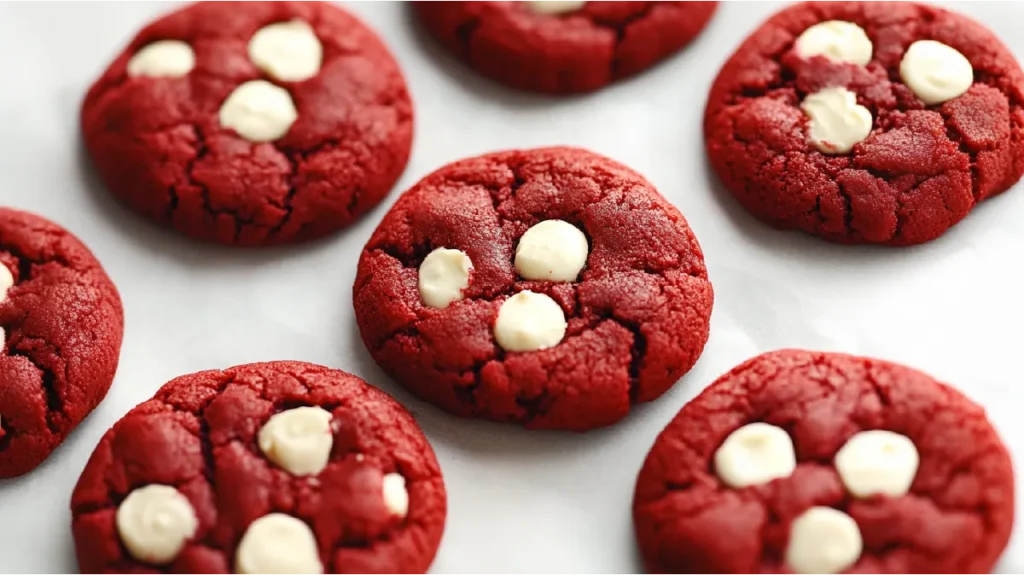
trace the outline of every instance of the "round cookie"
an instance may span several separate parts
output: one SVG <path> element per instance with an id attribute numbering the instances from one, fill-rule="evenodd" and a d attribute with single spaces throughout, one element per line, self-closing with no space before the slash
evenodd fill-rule
<path id="1" fill-rule="evenodd" d="M 1008 541 L 1014 516 L 1014 482 L 1010 457 L 982 409 L 955 390 L 914 369 L 879 360 L 834 353 L 784 349 L 755 357 L 724 375 L 684 407 L 658 437 L 639 474 L 633 506 L 634 525 L 645 567 L 649 572 L 706 573 L 856 572 L 861 573 L 989 573 Z"/>
<path id="2" fill-rule="evenodd" d="M 414 7 L 424 29 L 442 45 L 484 76 L 517 89 L 554 94 L 591 92 L 618 80 L 641 72 L 683 48 L 701 32 L 713 15 L 718 2 L 584 2 L 562 1 L 512 2 L 471 1 L 467 2 L 415 2 Z"/>
<path id="3" fill-rule="evenodd" d="M 711 165 L 723 183 L 749 212 L 773 227 L 802 230 L 831 242 L 903 246 L 932 241 L 966 216 L 977 203 L 1011 188 L 1024 171 L 1024 75 L 1011 53 L 987 29 L 965 17 L 933 6 L 904 2 L 813 2 L 796 4 L 777 13 L 747 38 L 723 67 L 710 92 L 704 120 L 706 146 Z"/>
<path id="4" fill-rule="evenodd" d="M 431 447 L 410 414 L 386 394 L 347 373 L 303 362 L 282 361 L 251 364 L 185 375 L 168 382 L 151 399 L 134 408 L 103 436 L 74 489 L 71 503 L 74 539 L 81 572 L 265 573 L 424 573 L 433 560 L 442 536 L 446 512 L 446 495 L 441 473 Z"/>
<path id="5" fill-rule="evenodd" d="M 134 211 L 195 239 L 232 245 L 256 246 L 304 241 L 324 236 L 349 224 L 379 202 L 399 178 L 407 162 L 413 135 L 413 109 L 403 76 L 394 58 L 375 33 L 347 12 L 327 2 L 199 2 L 172 13 L 143 28 L 90 89 L 82 106 L 82 128 L 88 152 L 105 185 Z"/>
<path id="6" fill-rule="evenodd" d="M 22 475 L 37 467 L 105 397 L 117 369 L 123 330 L 123 311 L 119 293 L 91 252 L 67 230 L 37 215 L 0 207 L 0 339 L 4 343 L 0 359 L 0 479 Z"/>
<path id="7" fill-rule="evenodd" d="M 643 177 L 617 162 L 581 149 L 557 147 L 494 153 L 449 164 L 432 173 L 404 193 L 374 232 L 360 257 L 353 297 L 357 323 L 366 348 L 383 369 L 414 394 L 456 415 L 523 424 L 528 427 L 583 431 L 615 423 L 627 414 L 632 404 L 658 398 L 693 366 L 707 341 L 713 296 L 699 244 L 684 219 Z"/>

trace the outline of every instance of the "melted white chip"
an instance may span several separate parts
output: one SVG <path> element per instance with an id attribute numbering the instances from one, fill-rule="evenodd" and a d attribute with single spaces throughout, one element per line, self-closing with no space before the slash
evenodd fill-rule
<path id="1" fill-rule="evenodd" d="M 822 573 L 831 574 L 843 571 L 855 563 L 861 555 L 863 544 L 861 535 L 857 524 L 850 516 L 843 512 L 827 507 L 812 507 L 795 519 L 791 526 L 788 545 L 786 551 L 785 562 L 795 573 L 808 574 Z"/>
<path id="2" fill-rule="evenodd" d="M 118 507 L 115 519 L 119 535 L 129 554 L 137 560 L 155 565 L 164 565 L 173 561 L 189 539 L 194 536 L 198 523 L 193 507 L 187 498 L 171 486 L 152 484 L 133 490 Z"/>
<path id="3" fill-rule="evenodd" d="M 494 328 L 494 333 L 497 343 L 506 351 L 521 352 L 541 350 L 557 345 L 565 335 L 567 324 L 561 307 L 549 296 L 529 291 L 522 291 L 507 299 L 500 308 Z"/>
<path id="4" fill-rule="evenodd" d="M 566 0 L 535 0 L 525 2 L 531 11 L 542 14 L 555 15 L 563 14 L 579 10 L 586 4 L 586 1 Z"/>
<path id="5" fill-rule="evenodd" d="M 260 448 L 267 458 L 290 473 L 297 476 L 317 474 L 325 468 L 328 462 L 333 443 L 331 424 L 332 414 L 320 407 L 303 406 L 274 414 L 261 429 L 259 433 L 258 442 Z"/>
<path id="6" fill-rule="evenodd" d="M 418 285 L 421 297 L 427 306 L 440 309 L 446 308 L 454 301 L 463 299 L 463 290 L 468 286 L 470 272 L 473 267 L 469 256 L 460 250 L 441 248 L 437 248 L 427 255 L 419 268 L 418 279 Z"/>
<path id="7" fill-rule="evenodd" d="M 731 433 L 715 453 L 714 458 L 716 472 L 722 481 L 731 487 L 738 488 L 767 483 L 775 479 L 787 477 L 796 469 L 795 451 L 791 439 L 784 429 L 768 424 L 759 422 L 746 425 Z"/>
<path id="8" fill-rule="evenodd" d="M 234 130 L 242 137 L 252 142 L 263 142 L 275 140 L 285 135 L 297 118 L 297 111 L 289 93 L 282 88 L 263 80 L 256 80 L 242 83 L 229 95 L 222 105 L 219 114 L 220 126 Z"/>
<path id="9" fill-rule="evenodd" d="M 138 51 L 127 63 L 127 74 L 132 77 L 144 76 L 151 77 L 180 77 L 188 74 L 195 67 L 195 54 L 190 45 L 185 42 L 174 40 L 162 40 L 147 45 Z"/>
<path id="10" fill-rule="evenodd" d="M 800 106 L 809 118 L 809 136 L 812 144 L 824 154 L 844 154 L 850 152 L 855 145 L 866 138 L 871 132 L 873 121 L 870 111 L 865 107 L 858 104 L 854 93 L 841 87 L 833 87 L 808 95 Z"/>
<path id="11" fill-rule="evenodd" d="M 0 301 L 6 299 L 8 290 L 14 285 L 14 276 L 8 267 L 0 262 Z"/>
<path id="12" fill-rule="evenodd" d="M 972 65 L 963 54 L 949 46 L 933 40 L 922 40 L 913 43 L 907 50 L 900 64 L 900 75 L 903 81 L 921 101 L 928 105 L 938 104 L 954 98 L 966 92 L 973 84 L 974 74 Z"/>
<path id="13" fill-rule="evenodd" d="M 400 517 L 404 517 L 408 514 L 409 500 L 409 496 L 407 491 L 405 478 L 400 473 L 389 473 L 383 477 L 382 487 L 383 499 L 386 507 L 392 514 Z"/>
<path id="14" fill-rule="evenodd" d="M 846 488 L 856 497 L 863 498 L 878 494 L 894 497 L 906 494 L 914 480 L 919 463 L 919 454 L 913 442 L 905 436 L 887 430 L 871 430 L 858 433 L 849 439 L 835 456 L 835 466 Z"/>
<path id="15" fill-rule="evenodd" d="M 280 81 L 293 82 L 305 80 L 316 76 L 321 67 L 323 54 L 322 46 L 310 25 L 300 19 L 288 22 L 281 22 L 269 25 L 257 31 L 250 40 L 248 47 L 249 56 L 255 65 L 267 74 Z"/>
<path id="16" fill-rule="evenodd" d="M 236 553 L 236 573 L 251 574 L 323 573 L 323 567 L 320 561 L 315 535 L 306 523 L 298 519 L 282 513 L 271 513 L 260 518 L 251 523 L 239 543 Z"/>
<path id="17" fill-rule="evenodd" d="M 534 225 L 523 234 L 516 249 L 514 266 L 521 277 L 530 280 L 545 280 L 559 282 L 575 280 L 587 261 L 589 247 L 585 235 L 576 226 L 561 220 L 547 220 Z"/>
<path id="18" fill-rule="evenodd" d="M 854 23 L 835 20 L 818 23 L 808 28 L 795 40 L 795 49 L 798 55 L 805 59 L 820 55 L 836 62 L 845 62 L 863 66 L 870 62 L 873 51 L 873 44 L 863 29 Z"/>

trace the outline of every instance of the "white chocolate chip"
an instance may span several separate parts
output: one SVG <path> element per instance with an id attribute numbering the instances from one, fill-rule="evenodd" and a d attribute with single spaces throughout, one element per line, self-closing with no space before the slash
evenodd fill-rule
<path id="1" fill-rule="evenodd" d="M 263 142 L 275 140 L 285 135 L 297 118 L 297 111 L 289 93 L 282 88 L 263 80 L 255 80 L 242 83 L 226 99 L 219 110 L 219 120 L 222 127 L 232 129 L 245 139 L 254 142 Z"/>
<path id="2" fill-rule="evenodd" d="M 320 560 L 315 534 L 306 523 L 298 519 L 282 513 L 271 513 L 252 522 L 249 526 L 238 545 L 236 553 L 236 572 L 241 574 L 288 573 L 323 573 L 323 566 Z"/>
<path id="3" fill-rule="evenodd" d="M 795 41 L 795 50 L 800 57 L 807 59 L 816 56 L 823 56 L 833 61 L 850 63 L 863 66 L 870 62 L 873 51 L 873 44 L 863 29 L 854 23 L 844 21 L 832 20 L 816 24 L 806 29 Z"/>
<path id="4" fill-rule="evenodd" d="M 551 15 L 558 15 L 576 11 L 582 8 L 586 3 L 586 1 L 566 0 L 535 0 L 525 2 L 531 11 L 537 13 Z"/>
<path id="5" fill-rule="evenodd" d="M 198 524 L 194 509 L 188 499 L 172 486 L 153 484 L 134 489 L 117 508 L 115 519 L 120 538 L 130 555 L 140 561 L 155 565 L 164 565 L 173 561 L 189 539 L 195 535 Z"/>
<path id="6" fill-rule="evenodd" d="M 523 234 L 516 249 L 515 258 L 515 269 L 520 276 L 528 280 L 543 280 L 559 282 L 574 282 L 587 261 L 589 248 L 586 236 L 576 226 L 561 220 L 547 220 L 534 225 Z"/>
<path id="7" fill-rule="evenodd" d="M 421 297 L 426 305 L 433 308 L 445 309 L 454 301 L 463 299 L 463 290 L 468 286 L 470 272 L 473 268 L 471 260 L 464 252 L 455 249 L 437 248 L 427 255 L 419 268 L 418 285 Z"/>
<path id="8" fill-rule="evenodd" d="M 14 285 L 14 278 L 12 273 L 6 265 L 0 263 L 0 301 L 6 299 L 8 290 Z"/>
<path id="9" fill-rule="evenodd" d="M 8 291 L 15 284 L 13 275 L 9 268 L 0 262 L 0 301 L 6 300 Z M 0 326 L 0 345 L 1 347 L 6 340 L 6 335 L 4 329 Z"/>
<path id="10" fill-rule="evenodd" d="M 863 546 L 862 538 L 857 524 L 850 516 L 843 512 L 827 507 L 811 507 L 793 521 L 790 529 L 789 542 L 786 550 L 785 563 L 796 573 L 804 574 L 825 573 L 829 574 L 841 572 L 853 565 L 860 557 Z"/>
<path id="11" fill-rule="evenodd" d="M 834 460 L 835 466 L 847 490 L 856 497 L 863 498 L 878 494 L 894 497 L 906 494 L 913 482 L 919 465 L 919 454 L 913 442 L 905 436 L 887 430 L 871 430 L 858 433 L 851 437 L 837 453 Z"/>
<path id="12" fill-rule="evenodd" d="M 409 501 L 409 496 L 406 487 L 405 477 L 398 473 L 389 473 L 383 477 L 382 490 L 384 503 L 391 514 L 401 517 L 405 517 L 408 513 Z"/>
<path id="13" fill-rule="evenodd" d="M 873 121 L 870 111 L 865 107 L 858 104 L 854 93 L 841 87 L 833 87 L 808 95 L 800 106 L 809 118 L 809 137 L 813 145 L 824 154 L 844 154 L 850 152 L 854 145 L 864 140 L 871 132 Z"/>
<path id="14" fill-rule="evenodd" d="M 249 56 L 253 63 L 264 72 L 279 81 L 292 82 L 302 81 L 316 76 L 321 67 L 323 54 L 322 45 L 311 27 L 305 21 L 296 20 L 288 22 L 281 22 L 269 25 L 259 30 L 252 36 L 248 45 Z"/>
<path id="15" fill-rule="evenodd" d="M 127 74 L 131 77 L 145 76 L 150 77 L 179 77 L 187 75 L 195 66 L 195 53 L 188 43 L 176 40 L 161 40 L 147 45 L 138 51 L 127 63 Z"/>
<path id="16" fill-rule="evenodd" d="M 974 73 L 972 65 L 963 54 L 949 46 L 933 40 L 920 40 L 910 45 L 900 63 L 900 77 L 921 101 L 928 105 L 938 104 L 960 96 L 970 88 L 974 80 Z"/>
<path id="17" fill-rule="evenodd" d="M 522 291 L 507 299 L 500 308 L 494 328 L 494 333 L 497 343 L 505 350 L 515 352 L 535 351 L 552 347 L 558 344 L 564 336 L 567 326 L 562 308 L 549 296 L 529 291 Z"/>
<path id="18" fill-rule="evenodd" d="M 333 437 L 330 424 L 332 417 L 331 413 L 320 407 L 303 406 L 280 412 L 272 416 L 260 430 L 258 440 L 259 446 L 267 458 L 290 473 L 297 476 L 317 474 L 325 468 L 328 462 L 333 443 Z"/>
<path id="19" fill-rule="evenodd" d="M 716 473 L 722 481 L 731 487 L 738 488 L 764 484 L 776 479 L 787 477 L 796 469 L 795 450 L 791 439 L 785 430 L 769 424 L 759 422 L 745 425 L 730 434 L 715 453 L 714 458 Z"/>

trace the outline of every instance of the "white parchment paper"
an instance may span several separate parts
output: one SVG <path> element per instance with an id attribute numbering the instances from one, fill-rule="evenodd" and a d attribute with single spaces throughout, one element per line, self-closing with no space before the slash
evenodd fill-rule
<path id="1" fill-rule="evenodd" d="M 635 477 L 654 438 L 681 406 L 722 373 L 752 355 L 779 347 L 798 346 L 876 356 L 916 366 L 956 386 L 985 407 L 1018 462 L 1024 461 L 1024 336 L 1024 186 L 984 203 L 940 240 L 912 249 L 854 248 L 831 245 L 801 234 L 773 231 L 746 214 L 716 184 L 705 163 L 701 132 L 704 97 L 718 69 L 741 39 L 781 5 L 775 2 L 725 2 L 705 33 L 690 48 L 642 76 L 586 97 L 558 99 L 514 93 L 476 77 L 428 42 L 416 31 L 407 5 L 387 2 L 345 4 L 381 34 L 401 62 L 415 99 L 417 134 L 412 159 L 396 191 L 358 225 L 316 245 L 267 250 L 235 250 L 199 244 L 163 231 L 123 209 L 98 186 L 81 157 L 78 127 L 79 102 L 90 83 L 145 22 L 174 7 L 166 3 L 0 3 L 0 203 L 38 212 L 69 228 L 91 247 L 121 290 L 127 318 L 118 377 L 104 403 L 42 466 L 23 478 L 0 482 L 0 570 L 12 572 L 75 572 L 68 497 L 89 455 L 106 428 L 172 377 L 195 371 L 263 360 L 300 359 L 348 370 L 393 394 L 413 411 L 438 453 L 449 491 L 449 520 L 434 572 L 629 572 L 641 569 L 633 539 L 630 510 Z M 704 250 L 716 296 L 710 340 L 698 365 L 671 391 L 615 427 L 582 435 L 530 432 L 508 426 L 454 419 L 417 400 L 385 378 L 360 345 L 350 303 L 358 251 L 399 192 L 446 162 L 488 151 L 553 144 L 581 145 L 625 163 L 647 176 L 687 217 Z M 1021 59 L 1024 55 L 1021 2 L 947 3 L 988 25 Z M 1003 572 L 1024 572 L 1024 529 L 1019 527 L 998 568 Z"/>

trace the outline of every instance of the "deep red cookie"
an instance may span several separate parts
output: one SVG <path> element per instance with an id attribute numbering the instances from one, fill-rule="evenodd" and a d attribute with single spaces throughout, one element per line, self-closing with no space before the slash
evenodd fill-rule
<path id="1" fill-rule="evenodd" d="M 701 32 L 713 15 L 718 2 L 585 2 L 582 7 L 558 14 L 546 13 L 533 9 L 530 2 L 416 2 L 415 10 L 424 28 L 442 45 L 480 73 L 503 84 L 519 89 L 556 94 L 590 92 L 649 68 L 684 47 Z"/>
<path id="2" fill-rule="evenodd" d="M 779 12 L 748 37 L 724 66 L 710 92 L 704 122 L 707 153 L 713 170 L 746 209 L 774 227 L 799 229 L 829 241 L 848 244 L 871 243 L 904 246 L 931 241 L 965 217 L 978 202 L 1007 190 L 1024 174 L 1024 74 L 1012 55 L 991 32 L 968 18 L 932 6 L 903 2 L 815 2 L 798 4 Z M 847 154 L 824 155 L 809 142 L 808 121 L 800 106 L 809 93 L 831 86 L 846 87 L 874 117 L 870 134 Z M 901 78 L 900 66 L 909 46 L 920 40 L 936 40 L 961 52 L 973 67 L 974 84 L 961 96 L 928 107 Z M 849 21 L 865 29 L 874 48 L 867 66 L 834 62 L 821 56 L 802 58 L 794 47 L 795 39 L 811 26 L 829 20 Z"/>
<path id="3" fill-rule="evenodd" d="M 713 296 L 700 247 L 684 218 L 639 174 L 612 160 L 581 149 L 563 147 L 501 152 L 455 162 L 430 174 L 403 194 L 376 230 L 361 254 L 354 290 L 355 313 L 363 341 L 378 365 L 418 396 L 456 415 L 519 423 L 532 428 L 556 428 L 582 431 L 615 423 L 626 415 L 633 403 L 657 399 L 694 365 L 707 340 Z M 563 220 L 585 234 L 588 251 L 583 269 L 568 281 L 524 280 L 513 265 L 523 233 L 540 221 Z M 531 292 L 565 317 L 567 328 L 555 345 L 535 351 L 507 351 L 494 334 L 499 313 L 515 293 Z M 428 254 L 439 248 L 465 251 L 474 267 L 461 299 L 440 310 L 426 305 L 419 290 L 419 270 Z"/>
<path id="4" fill-rule="evenodd" d="M 413 134 L 413 107 L 398 65 L 377 35 L 349 13 L 327 2 L 200 2 L 172 13 L 143 28 L 90 89 L 82 107 L 82 127 L 88 152 L 108 188 L 136 212 L 193 238 L 225 244 L 253 246 L 303 241 L 323 236 L 349 224 L 381 200 L 399 178 L 408 160 Z M 283 137 L 255 144 L 221 123 L 219 110 L 237 87 L 261 78 L 288 91 L 298 116 Z M 280 81 L 256 66 L 247 49 L 256 32 L 267 25 L 297 20 L 311 24 L 322 47 L 322 65 L 314 77 L 301 81 Z M 163 40 L 184 40 L 194 52 L 194 68 L 183 77 L 130 76 L 129 61 L 148 45 Z"/>
<path id="5" fill-rule="evenodd" d="M 68 231 L 40 216 L 0 207 L 0 262 L 4 267 L 1 276 L 6 278 L 0 291 L 0 332 L 5 338 L 3 352 L 0 356 L 0 478 L 13 477 L 29 472 L 41 463 L 104 398 L 113 380 L 118 363 L 123 331 L 123 310 L 118 292 L 92 253 Z"/>
<path id="6" fill-rule="evenodd" d="M 646 568 L 652 572 L 712 573 L 777 573 L 789 570 L 783 562 L 793 520 L 814 505 L 842 510 L 857 522 L 863 541 L 863 552 L 848 571 L 863 573 L 988 573 L 1008 542 L 1014 514 L 1014 485 L 1010 457 L 981 408 L 953 389 L 916 370 L 884 361 L 833 353 L 783 349 L 752 358 L 719 379 L 685 407 L 658 437 L 638 477 L 633 510 L 637 537 Z M 919 463 L 906 495 L 854 497 L 845 486 L 835 458 L 851 437 L 864 430 L 888 430 L 909 437 L 919 454 Z M 755 421 L 780 427 L 791 439 L 797 456 L 792 474 L 761 485 L 730 488 L 718 473 L 716 452 L 731 433 Z"/>
<path id="7" fill-rule="evenodd" d="M 441 473 L 432 449 L 409 413 L 391 398 L 353 375 L 304 362 L 282 361 L 238 366 L 222 371 L 206 371 L 179 377 L 162 386 L 155 397 L 137 406 L 107 432 L 92 455 L 72 495 L 73 530 L 79 566 L 83 572 L 112 572 L 239 573 L 239 549 L 253 523 L 275 512 L 297 517 L 315 535 L 316 545 L 312 552 L 326 573 L 422 573 L 430 566 L 441 539 L 446 515 L 446 495 Z M 153 484 L 171 486 L 186 497 L 194 515 L 194 533 L 159 566 L 133 558 L 119 525 L 129 494 Z M 262 448 L 262 433 L 272 416 L 304 406 L 318 406 L 330 412 L 326 468 L 298 475 L 271 461 Z M 381 497 L 386 476 L 400 474 L 407 495 L 405 515 L 395 515 Z M 311 572 L 307 570 L 274 570 L 257 564 L 258 572 Z M 281 551 L 268 540 L 264 549 Z M 297 438 L 294 426 L 284 432 Z M 293 550 L 291 560 L 295 560 L 302 550 Z"/>

